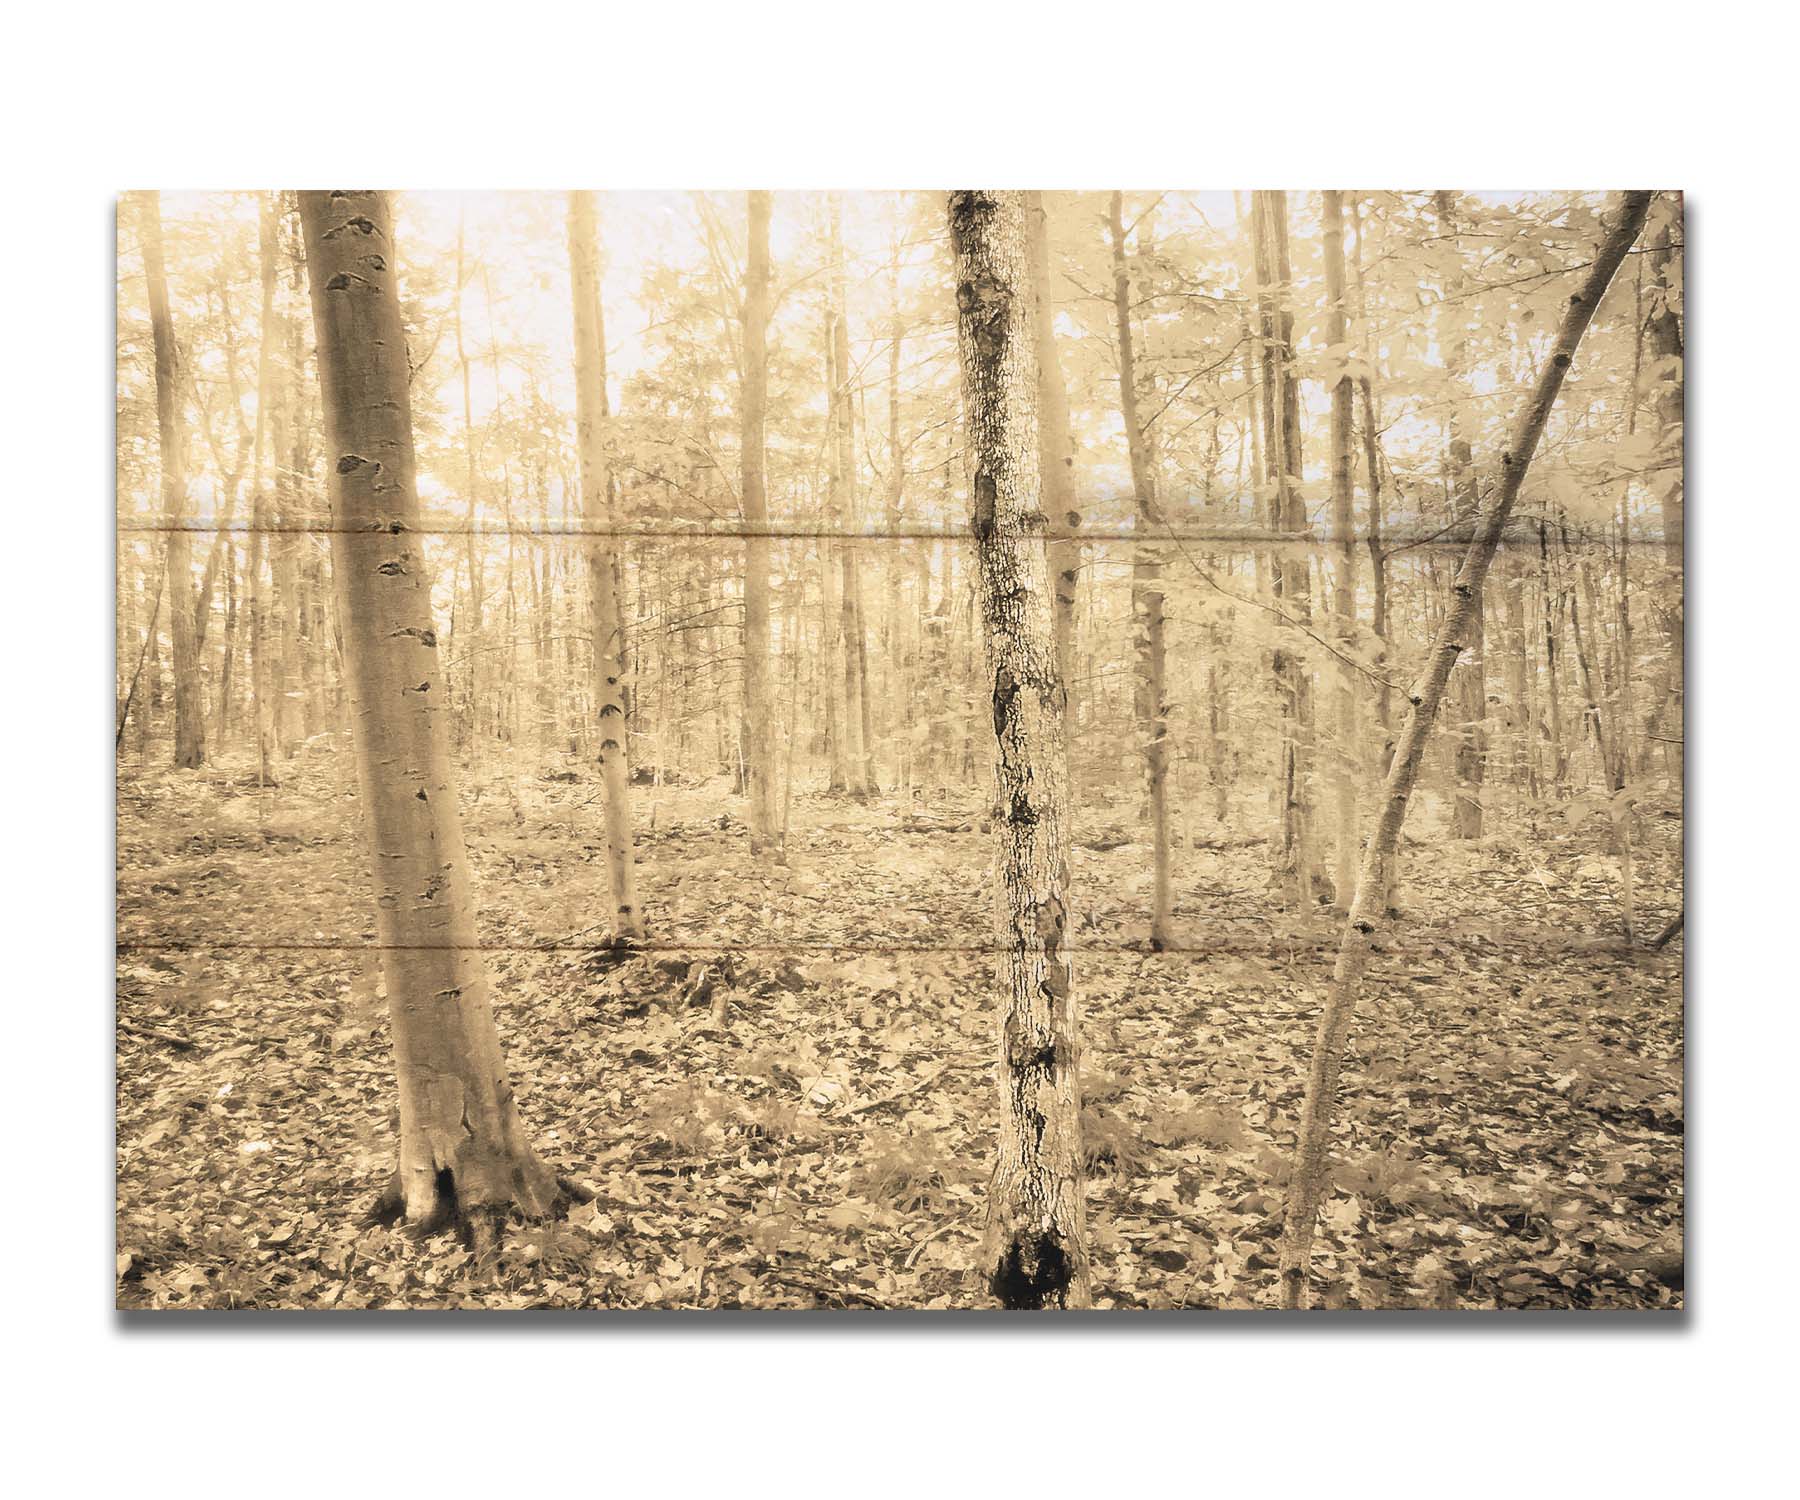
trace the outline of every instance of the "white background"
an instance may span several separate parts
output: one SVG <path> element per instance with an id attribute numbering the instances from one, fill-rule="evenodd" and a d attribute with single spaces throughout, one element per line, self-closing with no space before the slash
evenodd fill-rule
<path id="1" fill-rule="evenodd" d="M 1088 4 L 536 4 L 47 6 L 9 16 L 0 306 L 5 531 L 1 828 L 5 836 L 5 1138 L 12 1143 L 0 1262 L 15 1492 L 358 1494 L 486 1485 L 583 1493 L 913 1494 L 981 1489 L 1359 1494 L 1548 1495 L 1761 1491 L 1792 1405 L 1794 965 L 1794 578 L 1796 370 L 1791 42 L 1774 6 L 1562 3 L 1219 6 L 1142 0 Z M 113 196 L 119 189 L 315 185 L 415 187 L 881 187 L 963 183 L 1060 187 L 1659 187 L 1689 192 L 1689 1274 L 1691 1314 L 1306 1318 L 871 1321 L 844 1316 L 569 1320 L 187 1315 L 123 1323 L 112 1309 L 111 868 Z"/>

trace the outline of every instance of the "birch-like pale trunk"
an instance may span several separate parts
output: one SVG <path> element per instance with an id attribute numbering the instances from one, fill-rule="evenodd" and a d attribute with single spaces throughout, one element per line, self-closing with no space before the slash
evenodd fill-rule
<path id="1" fill-rule="evenodd" d="M 604 427 L 608 416 L 596 206 L 592 192 L 570 193 L 568 231 L 570 248 L 577 386 L 577 440 L 584 524 L 587 531 L 598 760 L 603 779 L 608 868 L 614 908 L 613 931 L 618 938 L 642 938 L 644 927 L 637 889 L 628 793 L 624 644 L 612 534 L 611 480 L 606 456 Z"/>
<path id="2" fill-rule="evenodd" d="M 999 1142 L 981 1263 L 993 1295 L 1007 1308 L 1078 1308 L 1091 1302 L 1080 1134 L 1077 1006 L 1070 953 L 1069 832 L 1063 725 L 1065 690 L 1056 668 L 1052 595 L 1039 470 L 1038 389 L 1027 205 L 1021 192 L 956 191 L 949 196 L 977 580 L 995 746 L 995 937 L 999 955 Z"/>
<path id="3" fill-rule="evenodd" d="M 483 1240 L 509 1209 L 540 1215 L 553 1207 L 557 1182 L 526 1139 L 493 1020 L 487 964 L 478 942 L 470 874 L 452 767 L 440 656 L 419 522 L 405 330 L 400 309 L 390 206 L 384 192 L 302 192 L 300 196 L 322 391 L 335 577 L 355 722 L 355 755 L 367 836 L 381 965 L 389 1002 L 400 1103 L 399 1165 L 381 1210 L 424 1229 L 455 1222 Z"/>
<path id="4" fill-rule="evenodd" d="M 1450 673 L 1467 642 L 1481 606 L 1484 580 L 1573 357 L 1605 291 L 1643 225 L 1650 194 L 1631 191 L 1578 292 L 1570 299 L 1552 352 L 1499 457 L 1500 482 L 1472 537 L 1451 590 L 1452 602 L 1435 637 L 1424 671 L 1408 694 L 1409 707 L 1383 791 L 1379 822 L 1368 844 L 1315 1040 L 1286 1207 L 1280 1269 L 1284 1307 L 1305 1307 L 1311 1244 L 1326 1178 L 1327 1154 L 1344 1051 L 1366 967 L 1386 919 L 1382 901 L 1392 860 L 1427 743 Z"/>

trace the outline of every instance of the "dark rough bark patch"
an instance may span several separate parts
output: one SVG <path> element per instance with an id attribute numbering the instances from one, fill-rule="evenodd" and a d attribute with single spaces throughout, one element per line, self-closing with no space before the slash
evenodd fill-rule
<path id="1" fill-rule="evenodd" d="M 367 236 L 379 233 L 378 227 L 371 219 L 362 215 L 354 215 L 332 230 L 324 232 L 321 237 L 324 241 L 334 239 L 348 229 Z"/>
<path id="2" fill-rule="evenodd" d="M 995 532 L 996 502 L 997 492 L 995 480 L 991 473 L 984 469 L 975 472 L 973 482 L 973 506 L 972 529 L 977 540 L 984 543 L 991 541 Z"/>
<path id="3" fill-rule="evenodd" d="M 1065 1306 L 1072 1270 L 1070 1261 L 1053 1237 L 1021 1236 L 1009 1244 L 990 1282 L 990 1290 L 1004 1308 L 1014 1310 L 1039 1310 Z"/>
<path id="4" fill-rule="evenodd" d="M 993 697 L 993 718 L 996 737 L 1003 737 L 1012 712 L 1013 704 L 1019 690 L 1018 685 L 1009 667 L 1002 664 L 996 673 Z"/>

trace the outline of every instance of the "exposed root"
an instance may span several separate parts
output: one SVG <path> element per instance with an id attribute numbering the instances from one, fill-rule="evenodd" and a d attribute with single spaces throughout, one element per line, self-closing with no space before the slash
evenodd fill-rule
<path id="1" fill-rule="evenodd" d="M 378 1199 L 360 1221 L 362 1227 L 398 1228 L 412 1239 L 424 1239 L 451 1229 L 463 1245 L 482 1258 L 496 1251 L 507 1222 L 561 1217 L 571 1203 L 592 1202 L 598 1190 L 578 1179 L 560 1176 L 552 1178 L 557 1194 L 542 1213 L 528 1212 L 519 1202 L 487 1203 L 466 1206 L 460 1201 L 453 1172 L 447 1168 L 438 1171 L 431 1209 L 421 1218 L 408 1219 L 399 1175 L 396 1171 Z"/>
<path id="2" fill-rule="evenodd" d="M 360 1227 L 375 1227 L 392 1228 L 404 1218 L 404 1200 L 397 1171 L 375 1202 L 359 1221 Z"/>
<path id="3" fill-rule="evenodd" d="M 577 1178 L 558 1175 L 555 1180 L 557 1187 L 567 1200 L 579 1204 L 592 1203 L 598 1196 L 598 1190 L 591 1185 Z"/>

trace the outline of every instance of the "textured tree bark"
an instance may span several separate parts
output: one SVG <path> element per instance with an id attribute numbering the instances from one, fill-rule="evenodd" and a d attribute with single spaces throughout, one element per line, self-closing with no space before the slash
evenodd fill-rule
<path id="1" fill-rule="evenodd" d="M 423 1229 L 456 1222 L 482 1240 L 507 1210 L 545 1214 L 557 1195 L 553 1175 L 528 1144 L 507 1074 L 491 1009 L 487 967 L 477 940 L 471 883 L 441 701 L 443 683 L 418 522 L 406 341 L 398 295 L 390 210 L 385 193 L 305 192 L 300 195 L 324 407 L 334 564 L 356 722 L 355 741 L 382 965 L 389 1000 L 400 1097 L 399 1166 L 382 1208 Z"/>
<path id="2" fill-rule="evenodd" d="M 153 344 L 162 495 L 167 539 L 165 559 L 174 684 L 174 765 L 188 770 L 203 765 L 205 754 L 199 678 L 199 645 L 196 638 L 191 538 L 186 528 L 187 478 L 184 445 L 178 422 L 179 357 L 169 309 L 160 215 L 160 193 L 148 191 L 139 200 L 140 235 L 148 289 Z"/>
<path id="3" fill-rule="evenodd" d="M 1117 358 L 1122 410 L 1134 490 L 1136 527 L 1141 539 L 1134 544 L 1132 610 L 1139 671 L 1135 707 L 1143 748 L 1153 849 L 1153 900 L 1150 941 L 1153 949 L 1164 950 L 1173 944 L 1172 895 L 1167 777 L 1168 757 L 1163 576 L 1159 551 L 1147 539 L 1162 523 L 1153 467 L 1138 407 L 1132 323 L 1130 310 L 1131 284 L 1126 252 L 1122 193 L 1114 191 L 1109 202 Z"/>
<path id="4" fill-rule="evenodd" d="M 1333 539 L 1337 553 L 1333 601 L 1339 637 L 1348 656 L 1355 639 L 1355 553 L 1353 475 L 1353 384 L 1347 368 L 1332 385 L 1330 426 Z M 1346 912 L 1351 901 L 1360 841 L 1356 791 L 1357 715 L 1357 682 L 1348 664 L 1338 663 L 1336 688 L 1337 750 L 1333 760 L 1337 826 L 1335 887 L 1338 903 Z M 1350 352 L 1346 290 L 1342 193 L 1326 189 L 1323 196 L 1324 259 L 1327 303 L 1327 344 L 1347 360 Z"/>
<path id="5" fill-rule="evenodd" d="M 1056 671 L 1052 598 L 1039 477 L 1038 389 L 1026 203 L 1019 192 L 956 191 L 949 198 L 978 584 L 995 743 L 996 944 L 999 950 L 999 1145 L 981 1257 L 991 1292 L 1007 1308 L 1078 1308 L 1091 1302 L 1080 1135 L 1077 1005 L 1068 942 L 1068 819 L 1063 738 L 1064 686 Z"/>
<path id="6" fill-rule="evenodd" d="M 741 501 L 746 533 L 744 599 L 744 718 L 746 729 L 745 780 L 749 805 L 752 855 L 779 851 L 774 805 L 774 751 L 771 664 L 768 514 L 765 478 L 767 391 L 767 329 L 770 299 L 769 232 L 772 202 L 768 191 L 747 193 L 748 249 L 741 319 L 743 367 L 740 420 Z"/>
<path id="7" fill-rule="evenodd" d="M 1500 458 L 1500 483 L 1471 540 L 1452 588 L 1452 603 L 1437 631 L 1424 671 L 1408 695 L 1410 704 L 1383 791 L 1380 818 L 1367 848 L 1315 1040 L 1286 1205 L 1280 1269 L 1284 1307 L 1305 1307 L 1310 1249 L 1326 1177 L 1327 1151 L 1344 1051 L 1362 980 L 1384 919 L 1381 898 L 1422 758 L 1450 673 L 1465 646 L 1481 604 L 1485 577 L 1570 364 L 1600 301 L 1644 221 L 1649 193 L 1626 193 L 1623 205 L 1578 293 L 1570 299 L 1552 353 L 1516 420 Z"/>
<path id="8" fill-rule="evenodd" d="M 575 334 L 578 457 L 588 549 L 598 758 L 603 778 L 608 862 L 615 936 L 638 939 L 645 931 L 638 895 L 628 799 L 627 720 L 622 684 L 624 676 L 624 633 L 618 598 L 616 562 L 612 540 L 611 478 L 604 445 L 604 427 L 608 414 L 605 374 L 604 325 L 600 283 L 597 215 L 593 193 L 577 191 L 570 194 L 568 222 Z"/>

